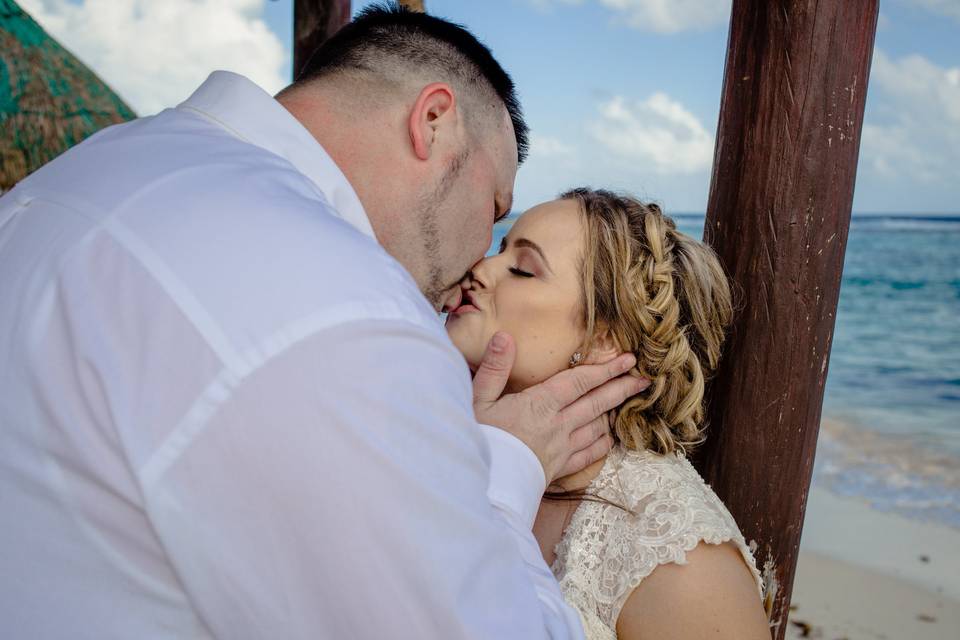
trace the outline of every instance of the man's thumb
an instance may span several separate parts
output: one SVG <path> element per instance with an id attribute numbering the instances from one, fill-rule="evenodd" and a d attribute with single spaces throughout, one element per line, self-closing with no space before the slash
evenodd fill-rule
<path id="1" fill-rule="evenodd" d="M 515 360 L 516 351 L 514 341 L 509 334 L 502 332 L 496 332 L 488 344 L 481 362 L 473 379 L 473 397 L 474 403 L 492 403 L 499 399 L 506 385 Z"/>

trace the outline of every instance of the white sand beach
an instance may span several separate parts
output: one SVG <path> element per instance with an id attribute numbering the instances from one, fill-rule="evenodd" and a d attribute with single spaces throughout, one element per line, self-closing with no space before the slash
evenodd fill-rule
<path id="1" fill-rule="evenodd" d="M 960 636 L 960 531 L 946 526 L 909 520 L 899 515 L 875 510 L 860 500 L 839 497 L 824 489 L 814 487 L 809 497 L 794 588 L 787 638 L 821 638 L 829 640 L 917 640 L 930 639 L 957 640 Z"/>

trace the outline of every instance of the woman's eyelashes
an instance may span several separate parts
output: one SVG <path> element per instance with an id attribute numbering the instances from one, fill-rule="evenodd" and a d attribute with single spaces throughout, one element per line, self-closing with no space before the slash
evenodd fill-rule
<path id="1" fill-rule="evenodd" d="M 535 277 L 535 273 L 528 272 L 523 270 L 518 267 L 509 267 L 508 271 L 514 275 L 521 277 L 530 278 Z M 501 241 L 501 244 L 499 250 L 498 255 L 504 253 L 507 247 L 508 243 L 506 237 Z"/>

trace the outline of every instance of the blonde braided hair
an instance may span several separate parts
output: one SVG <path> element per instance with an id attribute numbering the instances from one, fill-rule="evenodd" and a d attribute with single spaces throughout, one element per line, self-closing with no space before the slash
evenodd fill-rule
<path id="1" fill-rule="evenodd" d="M 602 335 L 608 335 L 617 350 L 634 352 L 638 362 L 631 374 L 652 380 L 649 389 L 627 400 L 613 412 L 614 436 L 623 446 L 637 450 L 648 449 L 664 455 L 678 450 L 685 454 L 704 440 L 704 383 L 717 367 L 726 330 L 733 315 L 729 284 L 715 253 L 708 246 L 677 230 L 674 221 L 664 215 L 658 206 L 608 191 L 579 188 L 564 193 L 560 198 L 578 201 L 585 222 L 586 236 L 582 265 L 583 311 L 586 341 L 582 351 L 586 354 Z"/>

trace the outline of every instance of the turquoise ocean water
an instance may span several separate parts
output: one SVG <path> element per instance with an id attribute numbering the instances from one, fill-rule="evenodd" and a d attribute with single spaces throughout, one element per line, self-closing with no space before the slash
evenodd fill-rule
<path id="1" fill-rule="evenodd" d="M 960 217 L 890 216 L 854 216 L 850 229 L 824 403 L 823 416 L 813 482 L 842 495 L 865 499 L 875 508 L 960 528 Z M 674 215 L 681 230 L 698 238 L 702 236 L 703 215 Z M 513 221 L 508 220 L 496 226 L 493 247 L 497 247 Z"/>

